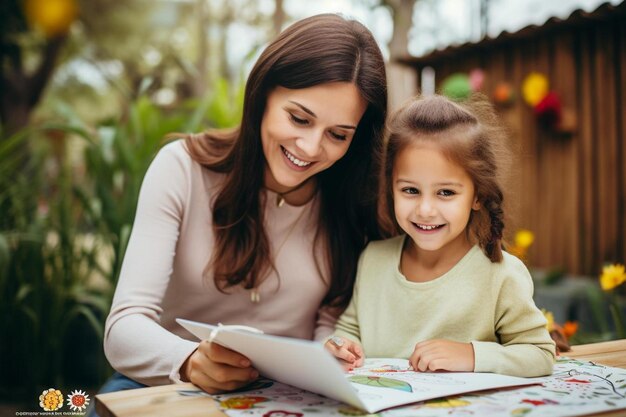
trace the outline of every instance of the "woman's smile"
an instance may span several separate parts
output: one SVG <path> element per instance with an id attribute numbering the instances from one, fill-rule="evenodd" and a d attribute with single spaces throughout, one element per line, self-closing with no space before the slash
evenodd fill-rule
<path id="1" fill-rule="evenodd" d="M 281 145 L 280 147 L 287 161 L 287 165 L 292 168 L 298 170 L 303 171 L 309 168 L 314 162 L 308 161 L 303 160 L 298 158 Z"/>

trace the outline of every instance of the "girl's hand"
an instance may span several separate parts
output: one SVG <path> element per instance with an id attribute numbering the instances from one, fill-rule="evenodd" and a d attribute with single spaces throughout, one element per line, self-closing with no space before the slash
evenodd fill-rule
<path id="1" fill-rule="evenodd" d="M 414 370 L 424 372 L 441 370 L 461 372 L 473 372 L 475 364 L 474 359 L 474 351 L 471 343 L 463 343 L 440 339 L 435 339 L 417 343 L 413 353 L 409 359 L 409 363 Z"/>
<path id="2" fill-rule="evenodd" d="M 350 370 L 356 367 L 363 366 L 364 358 L 362 347 L 358 343 L 337 336 L 333 336 L 326 342 L 324 347 L 332 354 L 339 359 L 340 364 L 344 370 Z"/>
<path id="3" fill-rule="evenodd" d="M 260 374 L 252 367 L 249 359 L 242 355 L 218 344 L 203 340 L 199 345 L 197 350 L 189 356 L 181 368 L 181 380 L 188 381 L 210 394 L 214 394 L 226 391 L 231 391 L 246 385 L 257 378 Z"/>

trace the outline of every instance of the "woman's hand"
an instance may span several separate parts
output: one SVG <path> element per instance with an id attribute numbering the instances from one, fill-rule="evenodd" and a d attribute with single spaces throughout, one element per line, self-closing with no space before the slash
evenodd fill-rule
<path id="1" fill-rule="evenodd" d="M 333 336 L 324 345 L 325 349 L 327 350 L 339 359 L 340 364 L 344 370 L 350 370 L 356 367 L 362 366 L 364 361 L 363 349 L 359 344 L 353 341 L 335 336 Z"/>
<path id="2" fill-rule="evenodd" d="M 474 351 L 471 343 L 463 343 L 440 339 L 435 339 L 417 343 L 413 353 L 409 359 L 409 363 L 414 370 L 424 372 L 441 370 L 461 372 L 473 372 L 475 364 L 474 361 Z"/>
<path id="3" fill-rule="evenodd" d="M 181 380 L 188 381 L 210 394 L 214 394 L 226 391 L 231 391 L 246 385 L 257 378 L 259 375 L 258 371 L 251 367 L 251 362 L 248 358 L 236 352 L 215 343 L 212 343 L 207 340 L 203 340 L 199 345 L 197 350 L 189 356 L 181 368 Z"/>

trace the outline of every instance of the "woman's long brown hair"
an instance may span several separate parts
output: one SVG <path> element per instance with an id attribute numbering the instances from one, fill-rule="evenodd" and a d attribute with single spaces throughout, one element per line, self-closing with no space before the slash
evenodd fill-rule
<path id="1" fill-rule="evenodd" d="M 370 31 L 356 21 L 332 14 L 323 14 L 304 19 L 287 28 L 262 53 L 251 72 L 246 85 L 242 120 L 239 128 L 229 132 L 210 132 L 185 136 L 185 143 L 192 158 L 208 169 L 225 174 L 224 183 L 212 206 L 215 243 L 212 256 L 205 270 L 205 276 L 213 274 L 216 286 L 222 291 L 237 285 L 252 289 L 273 266 L 268 239 L 263 222 L 263 207 L 261 197 L 265 166 L 260 130 L 268 94 L 277 86 L 293 89 L 301 89 L 329 82 L 352 82 L 368 104 L 349 149 L 343 158 L 317 176 L 320 199 L 319 224 L 316 239 L 324 242 L 328 261 L 323 270 L 330 270 L 329 290 L 323 302 L 332 306 L 345 306 L 351 295 L 359 255 L 369 240 L 383 237 L 377 219 L 377 207 L 383 131 L 387 105 L 386 75 L 382 55 Z"/>

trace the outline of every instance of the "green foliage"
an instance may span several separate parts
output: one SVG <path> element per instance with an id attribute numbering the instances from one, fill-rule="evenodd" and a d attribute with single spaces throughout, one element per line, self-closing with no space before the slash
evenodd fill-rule
<path id="1" fill-rule="evenodd" d="M 18 34 L 26 31 L 26 21 L 22 9 L 20 0 L 3 0 L 0 4 L 0 43 L 4 43 L 4 41 Z"/>
<path id="2" fill-rule="evenodd" d="M 0 398 L 31 398 L 33 394 L 51 386 L 60 387 L 70 382 L 92 386 L 101 384 L 110 371 L 102 352 L 103 328 L 134 218 L 139 190 L 145 172 L 167 133 L 198 131 L 201 126 L 228 127 L 239 121 L 242 105 L 241 94 L 237 91 L 235 100 L 229 97 L 229 86 L 225 84 L 199 103 L 186 103 L 178 110 L 166 111 L 156 106 L 143 94 L 128 106 L 118 120 L 107 120 L 93 127 L 87 126 L 73 110 L 62 103 L 56 103 L 54 110 L 60 122 L 31 127 L 0 141 L 0 300 L 0 369 Z"/>
<path id="3" fill-rule="evenodd" d="M 72 332 L 80 322 L 92 327 L 93 335 L 102 335 L 102 319 L 108 308 L 108 296 L 94 291 L 89 285 L 89 274 L 81 273 L 80 269 L 91 270 L 90 258 L 94 258 L 97 248 L 80 245 L 79 223 L 75 223 L 77 206 L 72 191 L 72 181 L 66 160 L 59 167 L 59 173 L 54 183 L 46 184 L 43 177 L 44 159 L 42 153 L 35 153 L 36 157 L 28 157 L 29 140 L 43 132 L 57 132 L 47 125 L 39 129 L 29 129 L 3 141 L 0 147 L 0 165 L 3 171 L 0 177 L 0 207 L 2 211 L 2 227 L 0 231 L 0 299 L 0 334 L 3 341 L 11 341 L 0 345 L 0 359 L 2 366 L 0 395 L 4 397 L 21 398 L 46 385 L 59 383 L 65 355 L 80 353 L 69 349 Z M 54 186 L 53 197 L 44 210 L 42 201 L 47 186 Z"/>
<path id="4" fill-rule="evenodd" d="M 626 303 L 624 298 L 611 291 L 603 291 L 599 285 L 589 287 L 586 294 L 588 302 L 595 327 L 599 330 L 598 338 L 601 340 L 607 340 L 620 339 L 626 337 L 626 327 L 622 317 L 626 311 Z"/>
<path id="5" fill-rule="evenodd" d="M 557 267 L 549 270 L 546 274 L 543 280 L 544 285 L 552 286 L 557 284 L 564 279 L 566 275 L 566 271 L 561 267 Z"/>

